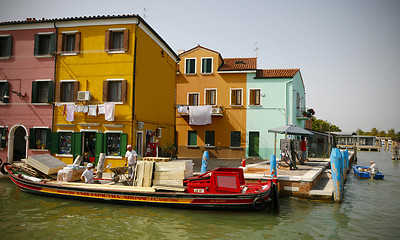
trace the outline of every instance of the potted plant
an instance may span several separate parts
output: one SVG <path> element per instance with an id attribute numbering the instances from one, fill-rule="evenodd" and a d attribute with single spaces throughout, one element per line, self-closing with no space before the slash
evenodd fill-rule
<path id="1" fill-rule="evenodd" d="M 41 144 L 41 149 L 45 149 L 46 145 L 45 144 Z"/>
<path id="2" fill-rule="evenodd" d="M 41 140 L 40 139 L 36 141 L 37 148 L 40 149 L 42 144 Z"/>

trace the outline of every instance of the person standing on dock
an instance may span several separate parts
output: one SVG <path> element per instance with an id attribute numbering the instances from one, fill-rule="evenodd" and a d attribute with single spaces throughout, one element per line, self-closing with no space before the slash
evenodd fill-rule
<path id="1" fill-rule="evenodd" d="M 306 154 L 307 148 L 307 144 L 305 140 L 305 138 L 303 135 L 301 138 L 300 146 L 301 156 L 300 163 L 303 164 L 305 163 L 303 162 L 305 162 L 307 158 Z"/>
<path id="2" fill-rule="evenodd" d="M 378 170 L 377 166 L 374 161 L 371 161 L 371 166 L 366 170 L 370 172 L 370 177 L 373 179 L 378 172 Z"/>
<path id="3" fill-rule="evenodd" d="M 133 150 L 131 145 L 127 145 L 127 151 L 125 156 L 126 158 L 125 166 L 128 165 L 128 174 L 130 179 L 133 180 L 134 178 L 135 173 L 135 169 L 137 158 L 137 154 L 135 150 Z"/>

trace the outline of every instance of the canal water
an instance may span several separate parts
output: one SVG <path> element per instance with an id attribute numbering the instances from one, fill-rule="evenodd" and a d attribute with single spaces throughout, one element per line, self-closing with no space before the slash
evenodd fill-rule
<path id="1" fill-rule="evenodd" d="M 342 204 L 334 203 L 323 203 L 286 197 L 281 200 L 281 210 L 279 214 L 275 214 L 269 211 L 259 212 L 231 212 L 187 210 L 140 206 L 122 205 L 43 197 L 22 192 L 10 181 L 6 179 L 0 180 L 0 239 L 233 239 L 400 239 L 400 161 L 392 161 L 390 152 L 359 152 L 358 165 L 369 165 L 370 160 L 375 160 L 381 172 L 385 173 L 385 180 L 381 181 L 356 178 L 351 170 L 345 186 L 344 200 Z"/>

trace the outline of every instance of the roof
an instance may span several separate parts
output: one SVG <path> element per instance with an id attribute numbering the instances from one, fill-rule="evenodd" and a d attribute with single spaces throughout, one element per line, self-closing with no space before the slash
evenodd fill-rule
<path id="1" fill-rule="evenodd" d="M 216 51 L 208 48 L 206 48 L 200 45 L 197 46 L 192 48 L 188 50 L 181 52 L 183 53 L 178 54 L 179 58 L 180 57 L 194 51 L 198 49 L 201 49 L 212 52 L 219 55 L 221 58 L 222 60 L 222 57 L 219 52 Z"/>
<path id="2" fill-rule="evenodd" d="M 240 70 L 238 71 L 245 70 L 256 70 L 257 68 L 257 58 L 224 58 L 223 60 L 224 62 L 217 71 L 235 71 Z"/>
<path id="3" fill-rule="evenodd" d="M 286 78 L 293 77 L 296 73 L 300 71 L 300 69 L 259 69 L 256 74 L 256 78 Z"/>

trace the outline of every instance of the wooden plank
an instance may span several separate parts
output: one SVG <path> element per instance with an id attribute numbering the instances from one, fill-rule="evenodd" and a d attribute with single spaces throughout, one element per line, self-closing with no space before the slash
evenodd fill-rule
<path id="1" fill-rule="evenodd" d="M 138 160 L 137 165 L 135 180 L 135 186 L 142 187 L 143 185 L 144 168 L 144 163 L 143 161 L 139 161 Z"/>
<path id="2" fill-rule="evenodd" d="M 27 164 L 32 167 L 33 167 L 38 170 L 45 174 L 49 175 L 57 173 L 60 170 L 67 166 L 65 163 L 52 156 L 49 154 L 44 154 L 40 155 L 37 155 L 29 156 L 27 160 Z"/>
<path id="3" fill-rule="evenodd" d="M 191 160 L 176 160 L 178 161 L 162 162 L 156 162 L 155 165 L 155 171 L 174 171 L 189 170 L 193 171 L 193 161 Z"/>
<path id="4" fill-rule="evenodd" d="M 158 171 L 154 172 L 154 180 L 167 180 L 178 179 L 182 179 L 180 180 L 187 178 L 185 172 L 186 171 L 178 171 L 160 172 L 156 172 Z"/>
<path id="5" fill-rule="evenodd" d="M 143 187 L 150 187 L 152 184 L 153 174 L 154 162 L 143 162 L 145 163 L 144 166 L 143 183 Z"/>

